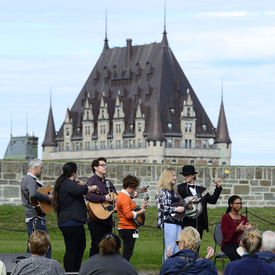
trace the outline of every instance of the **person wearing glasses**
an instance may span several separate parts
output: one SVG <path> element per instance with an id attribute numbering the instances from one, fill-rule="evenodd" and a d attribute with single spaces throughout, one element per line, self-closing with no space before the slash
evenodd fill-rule
<path id="1" fill-rule="evenodd" d="M 197 253 L 199 247 L 201 243 L 200 234 L 194 227 L 188 226 L 183 229 L 179 234 L 179 240 L 175 241 L 178 246 L 178 252 L 172 255 L 171 254 L 170 250 L 172 246 L 170 246 L 167 252 L 168 257 L 164 263 L 159 274 L 160 275 L 184 274 L 215 275 L 219 275 L 216 268 L 210 259 L 211 259 L 214 253 L 214 248 L 210 247 L 207 248 L 207 254 L 205 258 L 201 258 Z"/>
<path id="2" fill-rule="evenodd" d="M 108 202 L 112 202 L 113 198 L 110 192 L 113 192 L 117 194 L 116 190 L 112 182 L 106 179 L 105 177 L 107 170 L 106 158 L 101 157 L 94 160 L 91 165 L 94 175 L 88 179 L 87 184 L 91 186 L 95 184 L 98 188 L 97 193 L 89 193 L 85 198 L 87 201 L 95 203 Z M 110 212 L 110 216 L 106 219 L 91 219 L 88 220 L 88 228 L 90 232 L 91 238 L 91 245 L 89 257 L 99 253 L 99 244 L 105 234 L 112 233 L 113 226 L 112 212 Z"/>
<path id="3" fill-rule="evenodd" d="M 232 195 L 228 200 L 228 207 L 226 211 L 226 214 L 222 216 L 221 223 L 221 229 L 223 237 L 221 248 L 222 251 L 228 256 L 231 261 L 237 260 L 241 258 L 237 252 L 242 234 L 248 228 L 253 227 L 253 224 L 248 222 L 247 218 L 239 213 L 242 208 L 242 201 L 241 197 L 237 195 Z"/>

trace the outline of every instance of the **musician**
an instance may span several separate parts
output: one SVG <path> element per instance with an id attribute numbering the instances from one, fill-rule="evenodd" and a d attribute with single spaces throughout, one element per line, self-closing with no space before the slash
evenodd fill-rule
<path id="1" fill-rule="evenodd" d="M 109 193 L 112 192 L 117 193 L 115 188 L 112 182 L 108 180 L 106 180 L 105 176 L 107 171 L 107 167 L 106 160 L 103 156 L 99 158 L 94 160 L 91 165 L 94 175 L 88 179 L 87 184 L 90 185 L 97 185 L 98 189 L 98 193 L 90 193 L 86 196 L 86 200 L 93 202 L 102 202 L 107 201 L 112 202 L 113 200 L 112 195 Z M 113 225 L 112 214 L 107 219 L 102 222 L 94 221 L 91 219 L 88 220 L 88 226 L 91 236 L 91 240 L 90 257 L 98 253 L 99 253 L 99 244 L 102 239 L 104 235 L 112 232 Z"/>
<path id="2" fill-rule="evenodd" d="M 178 236 L 182 229 L 183 223 L 183 219 L 179 220 L 171 218 L 171 214 L 181 213 L 185 210 L 183 206 L 179 206 L 175 207 L 171 205 L 174 203 L 180 202 L 180 199 L 177 193 L 176 188 L 176 173 L 174 169 L 170 168 L 165 168 L 162 173 L 157 186 L 157 206 L 158 210 L 157 221 L 157 226 L 163 230 L 164 238 L 164 256 L 166 260 L 166 253 L 165 253 L 170 245 L 172 245 L 171 252 L 173 254 L 177 252 L 176 240 L 178 239 Z"/>
<path id="3" fill-rule="evenodd" d="M 46 225 L 46 219 L 45 215 L 38 215 L 35 211 L 30 201 L 30 197 L 34 198 L 34 199 L 46 201 L 50 203 L 54 197 L 51 195 L 45 195 L 37 191 L 38 187 L 39 188 L 43 186 L 39 183 L 38 184 L 37 178 L 40 177 L 43 171 L 43 163 L 40 159 L 34 158 L 30 159 L 27 165 L 27 169 L 28 173 L 23 179 L 21 183 L 21 198 L 25 213 L 25 219 L 27 227 L 28 235 L 28 242 L 29 244 L 29 239 L 31 235 L 34 231 L 39 229 L 48 232 Z M 47 258 L 51 258 L 51 244 L 46 256 Z M 28 244 L 27 253 L 30 253 L 29 246 Z"/>
<path id="4" fill-rule="evenodd" d="M 199 174 L 195 170 L 193 165 L 184 165 L 180 174 L 182 174 L 185 182 L 179 185 L 178 186 L 178 190 L 179 194 L 183 199 L 189 196 L 194 196 L 195 198 L 193 208 L 202 207 L 202 213 L 198 216 L 196 222 L 196 212 L 194 217 L 192 219 L 186 215 L 183 221 L 183 226 L 191 226 L 197 229 L 200 234 L 202 240 L 203 230 L 206 230 L 208 233 L 208 224 L 207 207 L 207 203 L 214 204 L 216 203 L 222 190 L 221 183 L 221 179 L 215 179 L 216 187 L 213 194 L 211 196 L 208 192 L 202 199 L 199 199 L 199 203 L 197 197 L 200 197 L 203 192 L 204 192 L 206 188 L 198 186 L 196 183 L 196 174 Z M 197 202 L 197 206 L 196 205 Z"/>
<path id="5" fill-rule="evenodd" d="M 236 260 L 241 258 L 236 250 L 239 246 L 240 240 L 243 233 L 247 228 L 253 227 L 253 223 L 248 223 L 247 218 L 239 213 L 242 208 L 242 198 L 236 195 L 232 195 L 228 200 L 228 207 L 226 211 L 226 214 L 222 216 L 221 225 L 221 229 L 223 237 L 222 242 L 221 249 L 229 258 L 232 261 Z"/>
<path id="6" fill-rule="evenodd" d="M 138 195 L 138 191 L 137 193 L 136 190 L 140 183 L 140 180 L 134 176 L 129 175 L 123 178 L 123 187 L 122 191 L 118 194 L 117 201 L 117 210 L 119 218 L 118 232 L 123 241 L 123 252 L 122 256 L 129 262 L 133 253 L 135 242 L 138 237 L 138 227 L 134 224 L 132 220 L 136 218 L 139 215 L 143 214 L 148 206 L 148 202 L 146 201 L 142 204 L 141 209 L 137 211 L 134 211 L 136 206 L 132 199 Z"/>
<path id="7" fill-rule="evenodd" d="M 94 192 L 97 190 L 97 186 L 89 186 L 75 181 L 77 177 L 77 165 L 73 162 L 68 162 L 62 167 L 63 172 L 56 180 L 54 188 L 54 193 L 53 206 L 58 218 L 58 226 L 62 233 L 64 238 L 66 250 L 63 260 L 66 272 L 78 272 L 80 268 L 83 256 L 86 246 L 86 236 L 84 226 L 87 220 L 87 211 L 85 202 L 83 196 L 90 192 Z"/>

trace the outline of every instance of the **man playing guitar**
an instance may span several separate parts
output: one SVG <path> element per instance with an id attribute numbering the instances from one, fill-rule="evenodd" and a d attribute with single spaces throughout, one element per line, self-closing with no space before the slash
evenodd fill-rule
<path id="1" fill-rule="evenodd" d="M 214 204 L 216 203 L 219 197 L 222 190 L 221 183 L 221 179 L 215 179 L 216 187 L 213 194 L 206 193 L 203 197 L 202 193 L 207 189 L 196 185 L 196 174 L 194 166 L 190 165 L 183 166 L 181 174 L 183 175 L 185 182 L 179 185 L 178 186 L 178 192 L 180 196 L 184 199 L 189 196 L 194 197 L 194 202 L 192 207 L 195 214 L 191 217 L 186 215 L 183 221 L 183 227 L 191 226 L 197 229 L 200 234 L 202 240 L 203 230 L 209 231 L 208 230 L 207 203 Z M 200 207 L 200 211 L 195 211 Z"/>
<path id="2" fill-rule="evenodd" d="M 107 171 L 107 166 L 105 157 L 101 157 L 92 161 L 91 167 L 94 174 L 92 177 L 88 179 L 87 184 L 91 186 L 96 184 L 98 188 L 98 193 L 89 193 L 85 198 L 86 200 L 97 203 L 100 202 L 112 202 L 113 198 L 110 194 L 110 191 L 117 193 L 113 183 L 105 179 L 105 175 Z M 107 219 L 100 221 L 90 219 L 88 222 L 88 227 L 90 232 L 92 243 L 91 241 L 90 257 L 98 253 L 99 253 L 99 243 L 102 239 L 105 234 L 112 233 L 113 224 L 112 215 L 110 215 Z"/>
<path id="3" fill-rule="evenodd" d="M 44 201 L 51 202 L 54 196 L 50 195 L 46 195 L 41 193 L 36 190 L 43 185 L 37 182 L 37 177 L 40 177 L 43 171 L 43 163 L 40 159 L 34 158 L 29 160 L 27 167 L 28 174 L 22 179 L 21 185 L 21 196 L 22 202 L 25 212 L 25 217 L 29 239 L 33 231 L 40 229 L 48 232 L 46 225 L 46 220 L 45 215 L 38 215 L 35 211 L 32 204 L 31 205 L 30 197 L 34 198 L 40 201 Z M 51 258 L 51 245 L 46 255 L 47 258 Z M 29 247 L 26 252 L 30 253 Z"/>

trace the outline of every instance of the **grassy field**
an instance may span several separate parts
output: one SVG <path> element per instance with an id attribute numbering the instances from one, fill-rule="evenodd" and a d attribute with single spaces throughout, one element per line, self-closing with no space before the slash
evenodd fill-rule
<path id="1" fill-rule="evenodd" d="M 157 209 L 151 206 L 146 212 L 146 219 L 145 226 L 141 227 L 139 231 L 139 239 L 137 239 L 133 255 L 130 261 L 138 272 L 145 272 L 149 274 L 158 274 L 162 264 L 162 231 L 156 228 L 156 223 Z M 0 206 L 0 253 L 26 253 L 27 237 L 26 226 L 24 220 L 24 211 L 22 206 Z M 52 258 L 56 260 L 62 264 L 65 248 L 62 234 L 57 227 L 56 215 L 52 212 L 47 218 L 47 225 L 50 235 L 52 247 Z M 275 224 L 268 224 L 275 222 L 275 212 L 274 208 L 264 208 L 258 209 L 250 208 L 248 214 L 248 220 L 253 222 L 261 231 L 270 230 L 275 231 Z M 215 223 L 219 222 L 226 209 L 224 208 L 218 208 L 214 209 L 208 209 L 209 225 L 209 233 L 204 232 L 200 253 L 203 258 L 206 254 L 206 249 L 208 245 L 214 247 L 213 230 Z M 87 244 L 83 260 L 88 258 L 90 246 L 90 234 L 86 225 Z M 222 265 L 219 261 L 216 266 L 218 270 L 222 271 Z M 116 228 L 118 221 L 116 215 Z"/>

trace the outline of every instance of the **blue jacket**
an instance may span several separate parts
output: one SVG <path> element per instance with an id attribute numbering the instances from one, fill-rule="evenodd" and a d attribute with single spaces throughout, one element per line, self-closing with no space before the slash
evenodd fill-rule
<path id="1" fill-rule="evenodd" d="M 242 274 L 256 275 L 261 263 L 261 267 L 258 274 L 261 275 L 275 275 L 275 271 L 271 265 L 260 260 L 256 254 L 252 255 L 246 254 L 247 255 L 243 255 L 241 259 L 237 260 L 234 261 L 227 264 L 224 275 L 244 275 Z"/>
<path id="2" fill-rule="evenodd" d="M 217 275 L 218 274 L 216 268 L 213 263 L 209 260 L 200 258 L 194 251 L 187 249 L 183 249 L 181 250 L 170 257 L 165 261 L 159 274 L 160 275 L 166 275 L 164 274 L 175 275 L 177 274 L 181 275 L 186 274 L 213 275 Z M 190 261 L 190 264 L 184 269 L 179 273 L 178 273 L 185 265 L 189 263 Z"/>
<path id="3" fill-rule="evenodd" d="M 275 254 L 269 251 L 262 251 L 258 253 L 257 254 L 260 260 L 265 261 L 275 257 Z M 271 263 L 270 264 L 274 269 L 275 271 L 275 261 L 274 261 Z"/>

